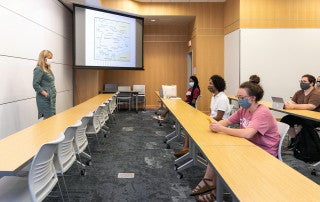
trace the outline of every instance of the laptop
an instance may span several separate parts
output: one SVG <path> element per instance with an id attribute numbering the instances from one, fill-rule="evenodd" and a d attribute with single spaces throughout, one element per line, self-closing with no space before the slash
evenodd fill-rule
<path id="1" fill-rule="evenodd" d="M 272 103 L 272 108 L 280 109 L 284 109 L 284 102 L 283 98 L 279 97 L 271 97 L 273 102 Z"/>

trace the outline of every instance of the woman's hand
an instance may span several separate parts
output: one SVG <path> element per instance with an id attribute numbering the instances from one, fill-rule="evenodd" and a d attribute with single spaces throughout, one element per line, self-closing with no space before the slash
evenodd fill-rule
<path id="1" fill-rule="evenodd" d="M 47 97 L 48 95 L 48 93 L 44 90 L 42 90 L 41 93 L 44 97 Z"/>
<path id="2" fill-rule="evenodd" d="M 221 132 L 221 131 L 224 126 L 217 122 L 211 122 L 209 125 L 210 130 L 214 132 Z"/>

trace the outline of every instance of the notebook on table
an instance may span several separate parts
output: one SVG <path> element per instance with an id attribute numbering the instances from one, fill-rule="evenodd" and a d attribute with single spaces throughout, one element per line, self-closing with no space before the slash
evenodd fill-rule
<path id="1" fill-rule="evenodd" d="M 280 97 L 271 97 L 272 99 L 272 108 L 280 109 L 284 109 L 284 99 Z"/>

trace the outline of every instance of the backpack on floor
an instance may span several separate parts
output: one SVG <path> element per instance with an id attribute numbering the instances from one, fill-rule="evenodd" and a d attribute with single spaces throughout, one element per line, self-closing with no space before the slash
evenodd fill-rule
<path id="1" fill-rule="evenodd" d="M 300 131 L 295 138 L 294 151 L 294 155 L 296 158 L 308 163 L 319 161 L 320 161 L 320 139 L 318 134 L 316 130 L 312 128 L 304 127 Z"/>

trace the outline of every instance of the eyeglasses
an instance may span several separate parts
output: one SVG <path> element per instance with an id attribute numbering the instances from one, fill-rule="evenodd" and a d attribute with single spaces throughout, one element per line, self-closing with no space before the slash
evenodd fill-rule
<path id="1" fill-rule="evenodd" d="M 247 96 L 237 95 L 236 98 L 238 98 L 240 100 L 244 99 L 248 97 L 249 97 L 251 96 Z"/>

